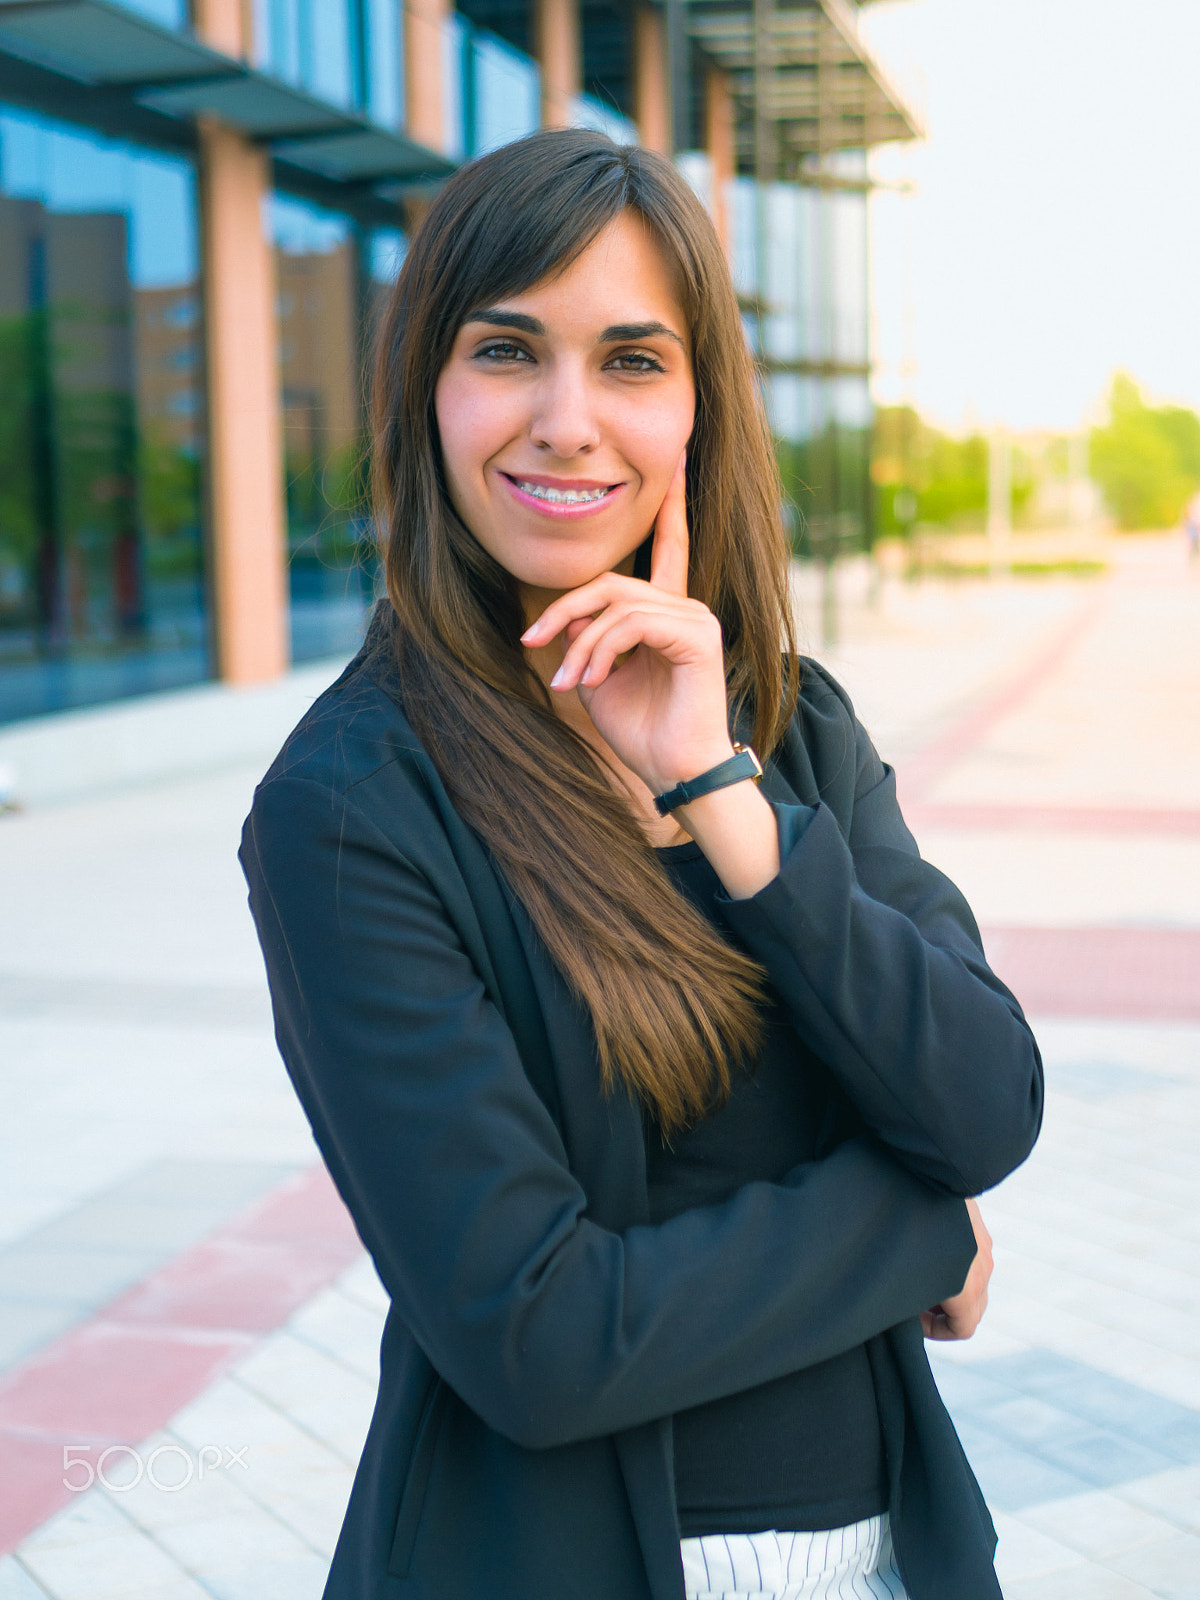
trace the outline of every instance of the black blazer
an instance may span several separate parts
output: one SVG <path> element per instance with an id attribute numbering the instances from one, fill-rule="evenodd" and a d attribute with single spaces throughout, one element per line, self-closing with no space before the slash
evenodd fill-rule
<path id="1" fill-rule="evenodd" d="M 929 1372 L 916 1313 L 961 1289 L 975 1246 L 962 1197 L 990 1187 L 1026 1157 L 1040 1125 L 1041 1073 L 1036 1046 L 1015 1000 L 986 967 L 972 915 L 952 883 L 921 859 L 896 805 L 894 786 L 840 689 L 808 662 L 799 715 L 763 779 L 780 825 L 783 870 L 757 897 L 722 907 L 733 934 L 765 967 L 804 1040 L 827 1065 L 834 1102 L 829 1152 L 775 1184 L 750 1182 L 726 1202 L 648 1225 L 642 1117 L 629 1097 L 601 1093 L 590 1025 L 478 837 L 461 821 L 404 715 L 382 651 L 365 651 L 300 723 L 255 794 L 241 853 L 270 982 L 279 1046 L 324 1157 L 393 1301 L 383 1337 L 379 1396 L 325 1593 L 335 1600 L 683 1600 L 672 1468 L 672 1414 L 867 1343 L 885 1436 L 894 1542 L 912 1600 L 995 1600 L 994 1529 Z"/>

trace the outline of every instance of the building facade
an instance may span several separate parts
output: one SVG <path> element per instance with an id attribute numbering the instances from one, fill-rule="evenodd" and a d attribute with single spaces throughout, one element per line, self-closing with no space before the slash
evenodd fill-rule
<path id="1" fill-rule="evenodd" d="M 772 416 L 799 549 L 820 555 L 868 538 L 867 150 L 882 139 L 914 137 L 916 120 L 863 46 L 850 0 L 665 0 L 424 0 L 192 0 L 71 0 L 0 0 L 0 723 L 216 678 L 240 684 L 274 678 L 291 663 L 346 654 L 356 646 L 377 577 L 364 492 L 364 368 L 374 309 L 402 262 L 407 229 L 456 164 L 543 125 L 591 125 L 674 156 L 710 208 L 725 241 Z"/>

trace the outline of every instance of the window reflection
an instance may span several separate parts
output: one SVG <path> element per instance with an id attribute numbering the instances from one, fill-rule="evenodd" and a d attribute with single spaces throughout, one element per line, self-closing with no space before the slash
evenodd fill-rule
<path id="1" fill-rule="evenodd" d="M 269 211 L 275 258 L 282 404 L 292 660 L 297 661 L 351 653 L 359 643 L 375 591 L 377 568 L 374 529 L 367 502 L 364 360 L 374 305 L 402 262 L 403 236 L 385 230 L 363 234 L 346 218 L 276 194 Z"/>
<path id="2" fill-rule="evenodd" d="M 25 114 L 0 109 L 0 721 L 196 681 L 209 673 L 201 508 L 203 414 L 194 171 L 185 159 L 147 154 Z"/>
<path id="3" fill-rule="evenodd" d="M 734 179 L 729 194 L 734 239 L 733 277 L 741 302 L 748 343 L 764 369 L 764 389 L 798 552 L 825 558 L 861 547 L 868 534 L 868 468 L 871 409 L 868 382 L 868 316 L 865 163 L 861 152 L 845 152 L 826 161 L 834 185 L 821 187 L 782 182 L 760 185 L 750 178 Z"/>
<path id="4" fill-rule="evenodd" d="M 362 111 L 384 126 L 398 127 L 403 121 L 403 88 L 401 7 L 397 0 L 248 0 L 253 15 L 254 59 L 260 69 L 334 104 Z M 173 0 L 136 0 L 139 5 L 168 5 Z"/>

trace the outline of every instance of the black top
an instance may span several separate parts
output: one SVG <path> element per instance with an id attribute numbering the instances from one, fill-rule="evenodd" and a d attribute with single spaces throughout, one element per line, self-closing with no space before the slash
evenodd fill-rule
<path id="1" fill-rule="evenodd" d="M 682 1536 L 767 1530 L 806 1530 L 842 1526 L 882 1512 L 887 1506 L 886 1462 L 867 1352 L 861 1345 L 821 1363 L 676 1414 L 674 1425 L 674 1470 Z M 662 1222 L 692 1207 L 718 1203 L 750 1180 L 778 1181 L 800 1162 L 815 1160 L 831 1092 L 827 1069 L 804 1047 L 778 1001 L 771 1002 L 764 1017 L 764 1043 L 752 1073 L 737 1072 L 727 1104 L 666 1147 L 652 1121 L 646 1129 L 650 1220 Z M 727 938 L 730 932 L 716 905 L 721 883 L 698 845 L 688 844 L 658 852 L 677 887 Z"/>

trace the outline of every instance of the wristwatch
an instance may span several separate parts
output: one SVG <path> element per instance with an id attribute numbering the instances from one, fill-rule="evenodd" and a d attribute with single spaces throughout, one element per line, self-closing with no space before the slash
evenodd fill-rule
<path id="1" fill-rule="evenodd" d="M 763 771 L 759 758 L 750 747 L 737 743 L 734 747 L 734 755 L 693 779 L 679 784 L 653 799 L 658 814 L 663 816 L 707 794 L 748 779 L 760 782 Z"/>

